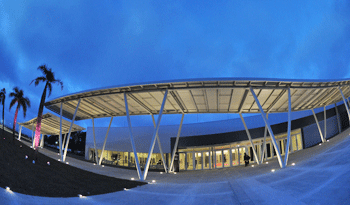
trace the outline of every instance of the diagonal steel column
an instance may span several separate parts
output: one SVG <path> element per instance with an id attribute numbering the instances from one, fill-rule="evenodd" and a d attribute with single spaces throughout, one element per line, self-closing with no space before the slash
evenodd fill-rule
<path id="1" fill-rule="evenodd" d="M 175 143 L 172 154 L 171 164 L 169 169 L 170 171 L 173 170 L 174 161 L 175 155 L 178 145 L 180 135 L 182 128 L 183 121 L 184 117 L 184 114 L 182 114 L 182 116 L 180 124 L 177 135 Z"/>
<path id="2" fill-rule="evenodd" d="M 63 162 L 65 162 L 67 152 L 68 148 L 69 141 L 71 133 L 72 128 L 75 120 L 76 114 L 78 110 L 81 100 L 81 98 L 79 98 L 79 100 L 77 104 L 76 110 L 75 110 L 71 124 L 68 135 L 66 142 L 65 150 L 64 151 Z"/>
<path id="3" fill-rule="evenodd" d="M 266 126 L 267 126 L 272 142 L 276 151 L 278 161 L 281 168 L 283 168 L 285 167 L 282 160 L 279 147 L 278 146 L 276 142 L 276 140 L 270 125 L 269 122 L 268 122 L 262 107 L 253 89 L 251 87 L 250 90 L 258 106 L 264 121 Z"/>
<path id="4" fill-rule="evenodd" d="M 316 122 L 319 132 L 322 142 L 324 142 L 324 139 L 323 134 L 320 127 L 317 117 L 314 111 L 314 109 L 311 109 Z"/>
<path id="5" fill-rule="evenodd" d="M 136 149 L 135 143 L 133 137 L 131 123 L 129 112 L 128 106 L 127 97 L 126 93 L 124 93 L 124 99 L 126 112 L 128 124 L 129 130 L 129 134 L 131 142 L 134 155 L 136 164 L 137 172 L 140 180 L 144 181 L 143 177 L 139 162 L 137 154 Z"/>
<path id="6" fill-rule="evenodd" d="M 339 114 L 338 109 L 336 103 L 335 104 L 335 109 L 337 117 L 338 130 L 340 134 L 342 132 L 340 122 Z"/>
<path id="7" fill-rule="evenodd" d="M 249 131 L 243 117 L 241 113 L 239 113 L 241 120 L 244 126 L 249 140 L 251 144 L 255 160 L 259 166 L 260 163 L 255 149 L 254 143 L 253 142 Z"/>
<path id="8" fill-rule="evenodd" d="M 32 148 L 34 148 L 34 144 L 35 140 L 34 139 L 34 124 L 33 122 L 32 129 Z"/>
<path id="9" fill-rule="evenodd" d="M 327 125 L 326 110 L 326 106 L 324 106 L 324 141 L 328 140 L 327 139 Z"/>
<path id="10" fill-rule="evenodd" d="M 349 123 L 350 121 L 350 117 L 349 108 L 347 104 L 346 100 L 340 87 L 338 87 L 343 99 L 345 107 L 346 107 L 347 115 L 348 113 Z"/>
<path id="11" fill-rule="evenodd" d="M 161 157 L 162 159 L 165 172 L 168 173 L 168 171 L 166 163 L 164 156 L 164 155 L 161 145 L 159 137 L 159 135 L 157 132 L 156 138 L 159 146 L 160 154 L 161 152 Z M 154 116 L 152 113 L 151 117 L 152 115 L 152 120 L 154 125 L 154 129 L 156 126 Z"/>
<path id="12" fill-rule="evenodd" d="M 20 125 L 19 133 L 18 137 L 19 135 L 18 139 L 20 142 L 21 137 L 22 125 Z"/>
<path id="13" fill-rule="evenodd" d="M 62 150 L 62 110 L 63 102 L 61 102 L 60 105 L 60 126 L 59 141 L 59 153 L 61 160 L 62 161 L 63 161 Z"/>
<path id="14" fill-rule="evenodd" d="M 265 154 L 266 150 L 266 142 L 267 130 L 267 126 L 265 126 L 264 133 L 263 147 L 262 150 L 261 155 L 261 159 L 260 163 L 263 163 L 263 160 L 266 153 Z M 266 117 L 268 121 L 268 113 L 266 113 Z"/>
<path id="15" fill-rule="evenodd" d="M 158 132 L 163 112 L 167 97 L 168 91 L 169 90 L 166 90 L 164 96 L 157 121 L 156 127 L 154 131 L 153 137 L 152 137 L 150 149 L 149 151 L 147 160 L 144 171 L 144 181 L 147 177 L 148 171 L 151 158 L 151 154 L 152 155 L 155 143 L 156 136 Z"/>
<path id="16" fill-rule="evenodd" d="M 287 165 L 289 154 L 290 140 L 291 134 L 291 99 L 290 88 L 288 88 L 288 121 L 287 138 L 287 144 L 285 150 L 284 166 L 288 166 Z"/>
<path id="17" fill-rule="evenodd" d="M 113 118 L 112 116 L 107 130 L 107 131 L 104 142 L 100 157 L 99 163 L 97 164 L 101 165 L 103 153 L 105 148 L 106 143 L 109 132 Z"/>
<path id="18" fill-rule="evenodd" d="M 94 122 L 94 118 L 92 118 L 93 132 L 94 146 L 95 155 L 95 159 L 96 165 L 98 162 L 98 154 L 96 145 L 95 130 Z"/>

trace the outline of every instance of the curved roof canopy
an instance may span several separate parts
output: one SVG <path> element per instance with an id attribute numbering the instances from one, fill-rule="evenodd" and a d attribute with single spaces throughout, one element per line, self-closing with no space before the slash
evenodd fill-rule
<path id="1" fill-rule="evenodd" d="M 200 79 L 166 82 L 150 83 L 139 85 L 130 85 L 111 87 L 85 91 L 57 98 L 46 103 L 45 107 L 52 111 L 59 114 L 61 102 L 63 103 L 62 107 L 63 116 L 72 120 L 79 99 L 82 99 L 76 116 L 76 120 L 107 117 L 112 116 L 126 116 L 124 97 L 124 93 L 127 93 L 128 104 L 130 115 L 140 115 L 159 114 L 161 105 L 165 91 L 168 90 L 167 100 L 162 114 L 201 113 L 258 113 L 259 109 L 249 88 L 253 88 L 265 112 L 273 113 L 288 112 L 288 86 L 291 91 L 292 111 L 298 111 L 321 107 L 333 104 L 342 100 L 339 87 L 342 89 L 343 93 L 346 98 L 350 96 L 350 79 L 340 80 L 327 80 L 323 81 L 315 80 L 292 80 L 270 79 L 238 79 L 223 78 L 219 79 Z"/>
<path id="2" fill-rule="evenodd" d="M 42 116 L 41 127 L 41 133 L 45 135 L 59 135 L 60 131 L 60 118 L 50 113 L 47 113 Z M 35 131 L 37 123 L 37 118 L 34 118 L 26 122 L 21 123 L 17 123 L 33 131 Z M 62 133 L 68 133 L 71 123 L 69 121 L 62 119 Z M 86 129 L 82 127 L 75 124 L 73 124 L 72 131 L 72 132 L 85 130 Z"/>

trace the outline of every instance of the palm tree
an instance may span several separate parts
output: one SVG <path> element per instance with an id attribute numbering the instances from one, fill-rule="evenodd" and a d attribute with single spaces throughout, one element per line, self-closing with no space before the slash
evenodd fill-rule
<path id="1" fill-rule="evenodd" d="M 9 96 L 13 98 L 10 103 L 10 108 L 9 108 L 11 111 L 12 106 L 16 104 L 17 102 L 17 105 L 14 119 L 13 126 L 13 141 L 15 137 L 15 132 L 17 117 L 18 112 L 22 106 L 23 110 L 23 114 L 25 118 L 26 116 L 27 107 L 30 107 L 30 100 L 26 97 L 24 97 L 23 90 L 19 90 L 18 86 L 17 88 L 16 86 L 14 89 L 14 92 L 11 92 Z"/>
<path id="2" fill-rule="evenodd" d="M 0 102 L 1 102 L 3 107 L 2 114 L 2 130 L 3 128 L 2 133 L 2 137 L 4 134 L 4 110 L 5 106 L 4 106 L 6 95 L 6 90 L 7 89 L 3 88 L 0 93 Z"/>
<path id="3" fill-rule="evenodd" d="M 52 87 L 52 83 L 56 83 L 61 85 L 61 91 L 63 88 L 63 84 L 59 79 L 55 79 L 54 74 L 54 72 L 52 72 L 51 68 L 47 68 L 46 65 L 42 65 L 37 68 L 45 75 L 35 78 L 30 84 L 34 82 L 36 87 L 40 82 L 46 82 L 45 86 L 41 99 L 38 112 L 37 123 L 35 133 L 35 143 L 34 147 L 36 150 L 39 144 L 41 129 L 41 125 L 42 115 L 44 107 L 44 103 L 45 103 L 47 88 L 49 92 L 48 97 L 51 95 Z"/>

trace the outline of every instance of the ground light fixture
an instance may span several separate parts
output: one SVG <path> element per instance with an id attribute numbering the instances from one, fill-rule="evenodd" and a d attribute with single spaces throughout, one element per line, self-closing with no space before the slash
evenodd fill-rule
<path id="1" fill-rule="evenodd" d="M 268 162 L 265 163 L 268 164 Z"/>
<path id="2" fill-rule="evenodd" d="M 293 166 L 295 166 L 295 163 L 290 164 Z"/>
<path id="3" fill-rule="evenodd" d="M 126 191 L 129 189 L 125 188 L 123 189 Z"/>
<path id="4" fill-rule="evenodd" d="M 104 167 L 104 165 L 101 166 Z"/>
<path id="5" fill-rule="evenodd" d="M 67 166 L 69 163 L 70 162 L 66 162 Z"/>
<path id="6" fill-rule="evenodd" d="M 50 165 L 50 162 L 47 162 L 48 165 Z"/>
<path id="7" fill-rule="evenodd" d="M 329 142 L 329 140 L 326 141 Z"/>
<path id="8" fill-rule="evenodd" d="M 28 156 L 26 154 L 25 159 L 28 159 Z"/>
<path id="9" fill-rule="evenodd" d="M 275 169 L 272 169 L 271 172 L 275 172 Z"/>
<path id="10" fill-rule="evenodd" d="M 134 178 L 131 178 L 131 180 L 134 180 Z"/>
<path id="11" fill-rule="evenodd" d="M 59 158 L 58 161 L 61 161 Z"/>
<path id="12" fill-rule="evenodd" d="M 10 187 L 6 187 L 6 189 L 7 191 L 11 191 Z"/>
<path id="13" fill-rule="evenodd" d="M 323 145 L 321 143 L 318 145 Z"/>
<path id="14" fill-rule="evenodd" d="M 160 172 L 160 174 L 163 174 L 163 172 Z"/>
<path id="15" fill-rule="evenodd" d="M 254 165 L 251 166 L 254 167 Z"/>
<path id="16" fill-rule="evenodd" d="M 79 198 L 85 198 L 87 197 L 80 194 L 78 194 Z"/>

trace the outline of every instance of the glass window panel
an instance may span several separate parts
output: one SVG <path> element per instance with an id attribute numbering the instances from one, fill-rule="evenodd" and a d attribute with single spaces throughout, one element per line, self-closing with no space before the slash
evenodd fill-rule
<path id="1" fill-rule="evenodd" d="M 239 148 L 240 162 L 240 164 L 244 164 L 244 153 L 246 152 L 245 149 L 246 148 Z"/>
<path id="2" fill-rule="evenodd" d="M 298 134 L 297 136 L 298 150 L 301 150 L 303 147 L 302 143 L 302 139 L 301 134 Z"/>
<path id="3" fill-rule="evenodd" d="M 291 138 L 292 146 L 292 150 L 295 151 L 297 150 L 297 144 L 296 139 L 296 135 L 293 135 Z"/>
<path id="4" fill-rule="evenodd" d="M 204 169 L 209 169 L 209 158 L 210 160 L 209 152 L 203 152 L 203 162 L 204 160 L 203 164 L 204 168 L 203 166 Z"/>
<path id="5" fill-rule="evenodd" d="M 238 158 L 238 150 L 234 148 L 232 150 L 232 165 L 234 166 L 239 165 Z"/>
<path id="6" fill-rule="evenodd" d="M 195 169 L 198 169 L 196 170 L 201 169 L 202 169 L 202 156 L 201 152 L 196 152 L 195 155 Z"/>
<path id="7" fill-rule="evenodd" d="M 222 158 L 222 151 L 220 150 L 215 152 L 216 156 L 216 168 L 222 168 L 223 167 Z"/>
<path id="8" fill-rule="evenodd" d="M 224 150 L 223 151 L 223 155 L 224 153 L 223 157 L 223 161 L 224 167 L 230 167 L 230 150 L 228 149 Z"/>
<path id="9" fill-rule="evenodd" d="M 181 170 L 185 170 L 185 157 L 186 157 L 185 153 L 179 153 L 179 169 Z"/>
<path id="10" fill-rule="evenodd" d="M 191 152 L 189 153 L 187 153 L 187 170 L 193 170 L 193 153 Z"/>

